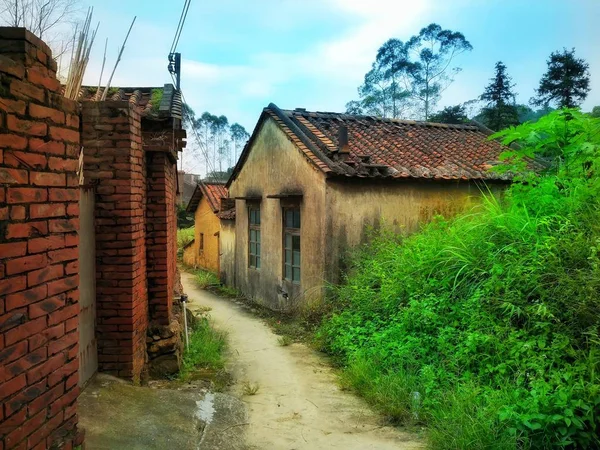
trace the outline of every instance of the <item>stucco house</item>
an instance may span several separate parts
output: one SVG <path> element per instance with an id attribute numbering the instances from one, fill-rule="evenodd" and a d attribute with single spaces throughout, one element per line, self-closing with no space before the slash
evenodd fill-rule
<path id="1" fill-rule="evenodd" d="M 271 103 L 263 112 L 227 184 L 230 200 L 236 204 L 222 220 L 221 238 L 228 243 L 221 248 L 221 279 L 256 301 L 276 310 L 291 310 L 305 303 L 322 299 L 325 284 L 339 282 L 347 250 L 365 241 L 370 228 L 385 224 L 399 232 L 410 233 L 437 214 L 451 215 L 461 210 L 481 194 L 482 189 L 500 189 L 510 181 L 509 176 L 489 171 L 505 148 L 499 142 L 488 140 L 489 131 L 475 124 L 451 125 L 331 113 L 309 112 L 303 109 L 283 110 Z"/>
<path id="2" fill-rule="evenodd" d="M 190 266 L 203 268 L 217 273 L 221 270 L 219 269 L 220 243 L 220 220 L 217 216 L 221 209 L 221 198 L 227 197 L 227 189 L 223 183 L 215 183 L 200 181 L 197 185 L 186 209 L 190 213 L 194 213 L 195 233 L 194 240 L 189 243 L 184 249 L 183 258 L 184 263 Z"/>

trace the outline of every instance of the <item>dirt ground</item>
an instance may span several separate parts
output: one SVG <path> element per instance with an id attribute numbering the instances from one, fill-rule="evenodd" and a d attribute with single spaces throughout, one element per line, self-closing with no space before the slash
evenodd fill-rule
<path id="1" fill-rule="evenodd" d="M 297 450 L 342 449 L 346 450 L 387 449 L 409 449 L 422 448 L 423 444 L 416 435 L 383 424 L 382 418 L 370 410 L 362 400 L 350 393 L 340 390 L 336 382 L 336 376 L 325 358 L 305 345 L 295 344 L 284 347 L 278 344 L 278 338 L 263 321 L 255 317 L 241 305 L 197 288 L 190 274 L 182 273 L 183 286 L 190 299 L 189 307 L 192 311 L 201 307 L 211 307 L 210 315 L 216 326 L 228 332 L 230 348 L 229 367 L 235 381 L 231 393 L 246 402 L 248 418 L 245 427 L 246 446 L 250 449 Z M 256 395 L 247 395 L 248 385 L 259 387 Z"/>

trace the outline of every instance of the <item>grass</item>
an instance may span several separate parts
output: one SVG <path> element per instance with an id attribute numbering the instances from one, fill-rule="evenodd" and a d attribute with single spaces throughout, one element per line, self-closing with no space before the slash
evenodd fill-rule
<path id="1" fill-rule="evenodd" d="M 200 269 L 196 269 L 193 273 L 195 277 L 195 281 L 200 289 L 206 289 L 212 287 L 219 286 L 220 282 L 216 274 L 212 272 Z"/>
<path id="2" fill-rule="evenodd" d="M 247 396 L 252 396 L 257 394 L 261 386 L 257 383 L 252 383 L 248 381 L 245 381 L 242 386 L 242 390 L 244 395 Z"/>
<path id="3" fill-rule="evenodd" d="M 199 317 L 193 330 L 191 330 L 189 348 L 184 350 L 182 368 L 180 372 L 180 379 L 186 381 L 190 379 L 194 371 L 201 369 L 208 369 L 212 371 L 222 371 L 225 364 L 225 359 L 224 354 L 227 348 L 227 336 L 225 332 L 215 329 L 207 316 Z"/>
<path id="4" fill-rule="evenodd" d="M 291 345 L 294 341 L 291 337 L 287 335 L 284 335 L 278 338 L 278 344 L 281 346 L 287 346 Z"/>

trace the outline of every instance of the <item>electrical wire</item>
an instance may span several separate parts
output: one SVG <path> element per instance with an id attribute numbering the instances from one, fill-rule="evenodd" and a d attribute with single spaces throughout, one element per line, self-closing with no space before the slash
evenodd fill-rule
<path id="1" fill-rule="evenodd" d="M 192 0 L 185 0 L 178 24 L 176 29 L 171 48 L 169 53 L 174 53 L 176 50 L 187 15 L 191 1 Z"/>

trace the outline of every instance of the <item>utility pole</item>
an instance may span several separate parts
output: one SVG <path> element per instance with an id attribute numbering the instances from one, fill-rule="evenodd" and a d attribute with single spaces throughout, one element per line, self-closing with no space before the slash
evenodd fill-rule
<path id="1" fill-rule="evenodd" d="M 181 93 L 181 86 L 180 88 L 181 78 L 181 55 L 178 51 L 174 53 L 170 53 L 168 57 L 169 62 L 168 69 L 171 74 L 175 75 L 176 83 L 175 89 Z M 183 150 L 181 153 L 181 170 L 183 173 Z"/>

